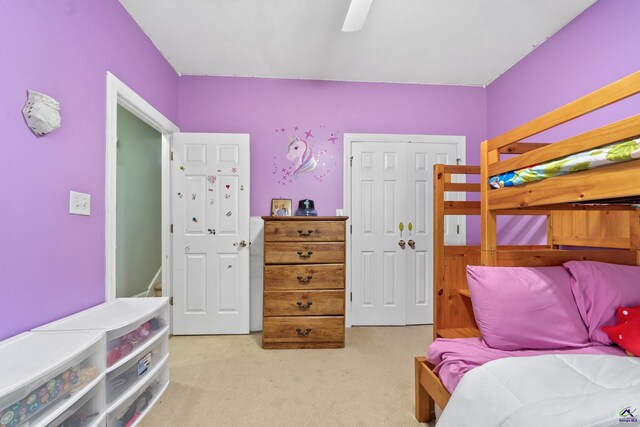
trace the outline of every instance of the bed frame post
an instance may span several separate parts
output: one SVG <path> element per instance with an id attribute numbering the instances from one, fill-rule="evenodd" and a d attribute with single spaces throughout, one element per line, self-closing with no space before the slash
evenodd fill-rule
<path id="1" fill-rule="evenodd" d="M 438 293 L 443 289 L 445 272 L 444 259 L 444 195 L 445 173 L 444 165 L 440 164 L 434 164 L 434 214 L 433 218 L 434 224 L 433 228 L 434 244 L 433 258 L 434 262 L 433 301 L 438 301 Z M 440 310 L 434 310 L 433 338 L 434 340 L 438 338 L 437 332 L 439 325 Z"/>
<path id="2" fill-rule="evenodd" d="M 481 165 L 480 183 L 481 193 L 481 264 L 485 266 L 496 266 L 497 234 L 497 217 L 496 212 L 488 209 L 489 175 L 488 169 L 489 165 L 499 161 L 499 151 L 496 149 L 489 151 L 488 146 L 488 141 L 481 142 L 481 157 L 480 155 Z"/>
<path id="3" fill-rule="evenodd" d="M 434 401 L 427 392 L 420 382 L 421 370 L 421 364 L 425 362 L 425 357 L 415 357 L 415 416 L 418 422 L 425 423 L 429 422 L 435 417 L 435 408 Z"/>

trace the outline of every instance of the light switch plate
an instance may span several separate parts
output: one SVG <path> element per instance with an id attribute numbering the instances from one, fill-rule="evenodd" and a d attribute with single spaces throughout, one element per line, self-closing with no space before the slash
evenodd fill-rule
<path id="1" fill-rule="evenodd" d="M 83 193 L 72 191 L 70 191 L 69 206 L 69 213 L 79 215 L 90 215 L 90 194 Z"/>

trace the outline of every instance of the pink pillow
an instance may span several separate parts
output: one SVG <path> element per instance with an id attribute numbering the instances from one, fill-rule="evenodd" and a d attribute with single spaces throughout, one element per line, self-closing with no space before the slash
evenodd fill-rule
<path id="1" fill-rule="evenodd" d="M 589 345 L 588 332 L 580 316 L 571 291 L 570 281 L 571 277 L 563 267 L 493 267 L 467 266 L 467 276 L 475 317 L 483 339 L 489 347 L 504 350 L 533 349 L 547 349 L 571 347 L 584 347 Z"/>
<path id="2" fill-rule="evenodd" d="M 640 305 L 640 267 L 621 265 L 592 261 L 569 261 L 563 265 L 572 275 L 571 286 L 580 314 L 589 331 L 589 336 L 592 341 L 608 345 L 613 344 L 608 336 L 601 328 L 605 326 L 613 326 L 616 322 L 616 311 L 619 306 L 628 307 Z"/>

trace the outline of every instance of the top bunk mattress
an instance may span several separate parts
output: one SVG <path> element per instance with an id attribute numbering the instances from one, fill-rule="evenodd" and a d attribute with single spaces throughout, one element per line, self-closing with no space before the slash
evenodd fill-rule
<path id="1" fill-rule="evenodd" d="M 487 346 L 479 336 L 475 338 L 437 339 L 429 346 L 427 360 L 435 366 L 434 372 L 440 379 L 447 390 L 452 393 L 464 375 L 472 369 L 494 360 L 510 357 L 538 356 L 552 354 L 589 354 L 602 355 L 627 356 L 624 350 L 619 347 L 599 344 L 594 343 L 590 346 L 582 348 L 567 348 L 547 350 L 518 350 L 508 351 L 495 349 Z"/>
<path id="2" fill-rule="evenodd" d="M 507 172 L 491 177 L 489 181 L 490 186 L 494 188 L 510 187 L 530 182 L 539 181 L 548 178 L 601 167 L 633 160 L 640 159 L 640 137 L 615 143 L 589 150 L 513 171 Z"/>

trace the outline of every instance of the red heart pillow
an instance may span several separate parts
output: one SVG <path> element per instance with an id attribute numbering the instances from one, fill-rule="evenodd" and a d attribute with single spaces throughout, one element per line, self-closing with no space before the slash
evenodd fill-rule
<path id="1" fill-rule="evenodd" d="M 632 308 L 618 307 L 617 312 L 617 323 L 618 325 L 622 324 L 631 320 L 640 318 L 640 305 Z"/>
<path id="2" fill-rule="evenodd" d="M 640 357 L 640 316 L 624 323 L 613 326 L 606 326 L 601 329 L 608 335 L 611 340 L 632 355 Z"/>

